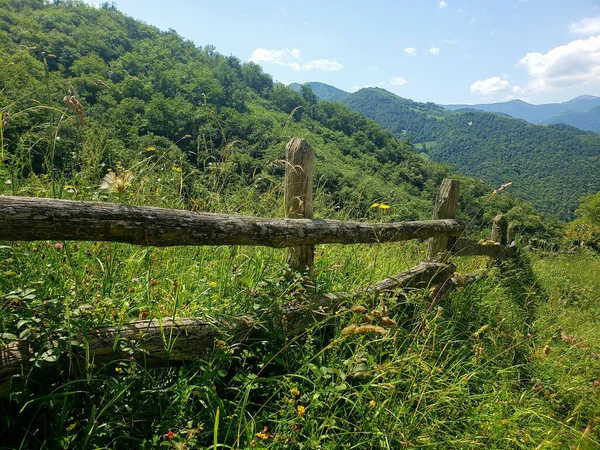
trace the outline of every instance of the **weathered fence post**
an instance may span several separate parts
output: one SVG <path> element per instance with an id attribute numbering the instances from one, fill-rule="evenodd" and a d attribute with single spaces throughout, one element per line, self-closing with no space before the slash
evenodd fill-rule
<path id="1" fill-rule="evenodd" d="M 507 232 L 508 222 L 505 216 L 501 214 L 494 217 L 492 224 L 491 238 L 490 239 L 495 242 L 505 245 L 507 244 Z"/>
<path id="2" fill-rule="evenodd" d="M 514 241 L 516 233 L 517 224 L 513 222 L 512 222 L 508 225 L 507 230 L 507 244 L 511 244 Z"/>
<path id="3" fill-rule="evenodd" d="M 455 219 L 460 193 L 460 186 L 459 181 L 447 178 L 444 178 L 441 184 L 434 203 L 433 219 Z M 455 239 L 448 236 L 431 237 L 428 244 L 427 257 L 428 260 L 437 260 L 441 261 L 447 259 L 449 250 Z"/>
<path id="4" fill-rule="evenodd" d="M 312 191 L 314 156 L 314 151 L 304 139 L 294 138 L 286 145 L 286 151 L 285 198 L 285 218 L 300 219 L 313 219 L 313 204 Z M 314 245 L 291 247 L 288 250 L 287 262 L 292 269 L 307 269 L 312 274 L 314 263 Z"/>

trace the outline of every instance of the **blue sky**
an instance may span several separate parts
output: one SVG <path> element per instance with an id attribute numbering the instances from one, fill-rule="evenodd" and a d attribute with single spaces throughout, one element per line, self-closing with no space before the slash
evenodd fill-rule
<path id="1" fill-rule="evenodd" d="M 365 86 L 379 86 L 406 98 L 439 103 L 476 103 L 502 101 L 518 98 L 534 103 L 564 101 L 582 94 L 600 95 L 600 0 L 431 0 L 361 1 L 347 0 L 261 1 L 227 0 L 223 1 L 163 0 L 114 0 L 117 8 L 128 15 L 164 30 L 173 29 L 199 46 L 210 44 L 223 54 L 257 62 L 279 82 L 321 81 L 351 92 Z"/>

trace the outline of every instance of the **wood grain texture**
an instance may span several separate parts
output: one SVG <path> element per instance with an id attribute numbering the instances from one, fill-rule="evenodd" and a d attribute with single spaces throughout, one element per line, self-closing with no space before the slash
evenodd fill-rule
<path id="1" fill-rule="evenodd" d="M 445 178 L 441 184 L 435 199 L 433 215 L 433 220 L 442 219 L 455 219 L 460 195 L 460 183 L 456 180 Z M 448 251 L 454 243 L 447 235 L 443 236 L 434 237 L 428 242 L 427 259 L 431 261 L 437 260 L 442 261 L 446 260 L 448 256 Z"/>
<path id="2" fill-rule="evenodd" d="M 284 203 L 286 218 L 297 219 L 313 219 L 313 190 L 314 150 L 304 139 L 294 138 L 286 146 L 286 162 Z M 292 247 L 288 248 L 287 262 L 291 268 L 305 270 L 312 274 L 314 266 L 314 245 L 304 245 L 306 246 Z"/>
<path id="3" fill-rule="evenodd" d="M 491 240 L 504 245 L 507 244 L 507 236 L 507 232 L 508 222 L 506 218 L 503 214 L 499 214 L 494 217 L 492 223 Z"/>
<path id="4" fill-rule="evenodd" d="M 303 219 L 276 219 L 174 210 L 150 207 L 139 207 L 106 203 L 4 196 L 0 196 L 0 240 L 10 241 L 57 240 L 108 241 L 155 246 L 206 245 L 237 245 L 266 246 L 278 248 L 333 243 L 346 244 L 392 242 L 443 235 L 457 236 L 464 228 L 453 220 L 439 220 L 374 224 L 370 223 Z"/>

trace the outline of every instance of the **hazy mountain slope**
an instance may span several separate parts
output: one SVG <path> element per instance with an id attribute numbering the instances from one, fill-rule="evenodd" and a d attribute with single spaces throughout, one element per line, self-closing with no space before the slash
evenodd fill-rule
<path id="1" fill-rule="evenodd" d="M 532 123 L 568 123 L 566 122 L 548 122 L 551 118 L 556 117 L 569 112 L 583 112 L 588 111 L 600 105 L 600 97 L 587 95 L 583 95 L 562 103 L 556 103 L 535 105 L 519 100 L 514 100 L 489 104 L 479 104 L 469 105 L 465 104 L 445 105 L 441 105 L 445 108 L 450 110 L 471 109 L 479 110 L 489 112 L 497 112 L 509 115 L 512 117 L 522 119 Z"/>
<path id="2" fill-rule="evenodd" d="M 600 105 L 588 111 L 582 112 L 565 112 L 554 116 L 544 121 L 545 124 L 556 124 L 561 123 L 576 127 L 583 130 L 594 131 L 592 132 L 600 133 Z"/>
<path id="3" fill-rule="evenodd" d="M 308 85 L 311 88 L 314 94 L 320 99 L 330 101 L 338 101 L 349 94 L 348 92 L 342 90 L 330 85 L 324 83 L 316 82 L 309 82 L 304 84 Z M 301 92 L 302 85 L 297 83 L 293 83 L 288 86 L 289 87 L 297 92 Z"/>

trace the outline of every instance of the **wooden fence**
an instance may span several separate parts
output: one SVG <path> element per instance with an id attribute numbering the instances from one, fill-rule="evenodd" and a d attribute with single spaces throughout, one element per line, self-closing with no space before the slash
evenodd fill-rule
<path id="1" fill-rule="evenodd" d="M 346 244 L 394 242 L 429 237 L 427 256 L 428 261 L 398 275 L 389 277 L 367 288 L 352 292 L 326 294 L 305 302 L 288 304 L 282 311 L 264 310 L 254 314 L 220 321 L 199 318 L 161 319 L 138 321 L 116 326 L 100 327 L 87 333 L 88 356 L 98 365 L 133 356 L 120 350 L 117 341 L 136 340 L 134 357 L 149 367 L 197 359 L 213 351 L 218 340 L 227 339 L 230 344 L 256 336 L 269 320 L 273 326 L 286 316 L 290 334 L 300 333 L 308 325 L 324 319 L 351 299 L 383 292 L 396 293 L 400 289 L 438 286 L 439 295 L 478 276 L 474 274 L 461 277 L 455 276 L 455 266 L 448 261 L 450 256 L 483 255 L 497 259 L 511 256 L 513 247 L 509 246 L 512 230 L 501 215 L 494 218 L 491 241 L 477 243 L 461 237 L 465 229 L 455 219 L 459 197 L 459 182 L 444 178 L 436 197 L 432 220 L 394 223 L 371 223 L 313 219 L 312 191 L 314 151 L 304 140 L 295 138 L 287 146 L 287 156 L 285 190 L 285 219 L 258 218 L 234 215 L 204 213 L 106 203 L 0 196 L 0 241 L 60 240 L 109 241 L 151 246 L 204 245 L 258 245 L 288 249 L 287 261 L 291 267 L 312 274 L 314 262 L 314 245 L 335 243 Z M 9 395 L 11 383 L 18 381 L 21 374 L 21 381 L 33 382 L 33 368 L 39 353 L 25 341 L 17 341 L 0 348 L 0 398 Z M 59 362 L 44 363 L 42 373 L 47 374 L 58 366 Z M 165 345 L 165 328 L 173 344 Z"/>

